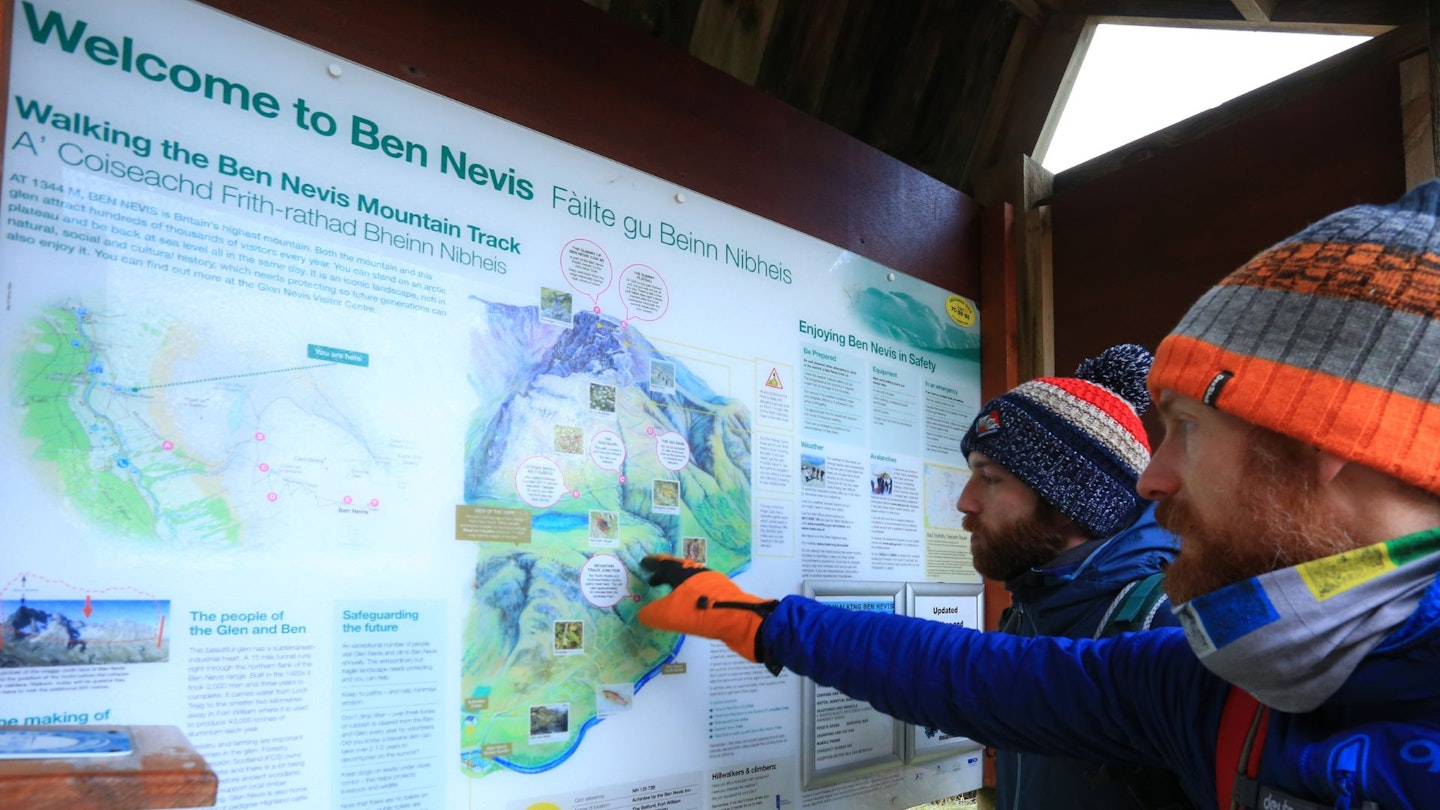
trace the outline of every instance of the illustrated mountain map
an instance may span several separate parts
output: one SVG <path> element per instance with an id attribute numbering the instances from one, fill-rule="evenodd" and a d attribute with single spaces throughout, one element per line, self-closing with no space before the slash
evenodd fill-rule
<path id="1" fill-rule="evenodd" d="M 633 619 L 645 588 L 637 561 L 650 552 L 688 555 L 728 574 L 743 569 L 750 561 L 750 416 L 744 404 L 717 394 L 678 357 L 664 355 L 632 327 L 590 312 L 578 312 L 569 326 L 543 320 L 539 308 L 482 302 L 471 336 L 471 385 L 478 399 L 466 444 L 465 499 L 468 506 L 515 511 L 528 526 L 527 542 L 477 542 L 474 584 L 462 637 L 462 762 L 477 777 L 503 767 L 528 773 L 552 768 L 576 750 L 591 725 L 626 710 L 644 685 L 678 649 L 677 635 L 643 629 Z M 521 470 L 539 468 L 564 480 L 555 503 L 528 503 Z M 592 571 L 621 579 L 617 590 L 585 585 Z"/>

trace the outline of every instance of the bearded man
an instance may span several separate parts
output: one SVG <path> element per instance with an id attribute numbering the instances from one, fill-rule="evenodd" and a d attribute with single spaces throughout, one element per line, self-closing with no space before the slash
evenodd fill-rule
<path id="1" fill-rule="evenodd" d="M 985 404 L 962 441 L 972 474 L 958 500 L 977 572 L 1004 583 L 1013 601 L 1000 620 L 1000 631 L 1017 635 L 1095 638 L 1159 626 L 1179 626 L 1158 585 L 1162 567 L 1173 558 L 1178 544 L 1174 536 L 1156 524 L 1150 502 L 1138 496 L 1135 483 L 1149 460 L 1150 446 L 1139 416 L 1151 405 L 1145 380 L 1154 358 L 1141 346 L 1124 343 L 1081 363 L 1073 377 L 1048 377 L 1029 381 Z M 995 806 L 1004 810 L 1063 807 L 1078 810 L 1141 810 L 1189 807 L 1172 774 L 1164 770 L 1103 768 L 1099 763 L 1001 749 L 996 754 Z"/>

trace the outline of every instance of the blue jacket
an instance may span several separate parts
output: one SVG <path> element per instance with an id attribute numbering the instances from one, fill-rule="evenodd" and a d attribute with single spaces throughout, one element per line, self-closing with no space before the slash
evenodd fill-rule
<path id="1" fill-rule="evenodd" d="M 1025 636 L 1053 635 L 1074 638 L 1094 638 L 1125 586 L 1160 570 L 1161 563 L 1173 559 L 1178 545 L 1176 538 L 1155 523 L 1153 503 L 1131 527 L 1100 543 L 1086 557 L 1068 565 L 1033 570 L 1005 584 L 1012 594 L 1012 605 L 1001 622 L 1000 631 Z M 1099 765 L 1067 758 L 1024 753 L 1004 748 L 996 753 L 996 794 L 998 810 L 1032 810 L 1061 807 L 1076 810 L 1124 810 L 1143 807 L 1121 782 L 1098 780 Z M 1150 626 L 1179 626 L 1166 600 L 1155 614 Z"/>
<path id="2" fill-rule="evenodd" d="M 1215 786 L 1218 727 L 1229 686 L 1198 662 L 1180 629 L 1165 628 L 1108 639 L 1019 638 L 900 616 L 854 612 L 793 596 L 783 599 L 761 628 L 765 663 L 785 667 L 911 723 L 931 726 L 1004 749 L 1042 752 L 1116 763 L 1164 767 L 1176 771 L 1187 793 L 1204 807 L 1219 807 Z M 1358 810 L 1366 800 L 1385 810 L 1431 810 L 1440 806 L 1440 583 L 1433 583 L 1410 619 L 1369 654 L 1338 692 L 1316 711 L 1295 715 L 1271 710 L 1259 777 L 1262 783 L 1314 802 Z"/>

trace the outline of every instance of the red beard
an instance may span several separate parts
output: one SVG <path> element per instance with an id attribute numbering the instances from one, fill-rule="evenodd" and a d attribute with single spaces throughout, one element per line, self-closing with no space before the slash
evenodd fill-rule
<path id="1" fill-rule="evenodd" d="M 1165 588 L 1173 603 L 1178 605 L 1237 582 L 1354 548 L 1358 543 L 1338 522 L 1333 508 L 1318 495 L 1313 452 L 1301 443 L 1258 427 L 1247 444 L 1247 456 L 1238 463 L 1237 478 L 1224 514 L 1201 517 L 1190 503 L 1178 496 L 1163 500 L 1156 509 L 1156 521 L 1181 539 L 1181 550 L 1166 570 Z"/>

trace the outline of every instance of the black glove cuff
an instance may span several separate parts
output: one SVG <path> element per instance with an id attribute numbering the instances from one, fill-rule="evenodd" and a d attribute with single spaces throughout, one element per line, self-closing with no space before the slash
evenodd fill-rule
<path id="1" fill-rule="evenodd" d="M 771 601 L 751 606 L 753 610 L 763 616 L 761 624 L 754 637 L 754 652 L 755 660 L 763 664 L 772 675 L 778 676 L 784 669 L 783 665 L 777 660 L 773 660 L 767 656 L 768 651 L 763 641 L 765 630 L 765 625 L 779 604 L 776 599 Z"/>

